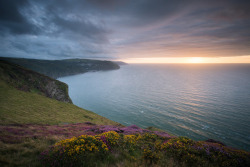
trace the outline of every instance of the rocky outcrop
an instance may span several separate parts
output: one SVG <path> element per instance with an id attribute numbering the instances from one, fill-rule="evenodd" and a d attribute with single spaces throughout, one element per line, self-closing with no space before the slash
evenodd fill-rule
<path id="1" fill-rule="evenodd" d="M 9 85 L 14 87 L 20 90 L 28 92 L 34 92 L 47 97 L 55 99 L 59 101 L 70 103 L 72 103 L 72 102 L 68 94 L 68 85 L 64 83 L 46 76 L 36 72 L 29 70 L 17 65 L 4 61 L 0 61 L 0 79 L 5 82 Z"/>
<path id="2" fill-rule="evenodd" d="M 58 100 L 61 101 L 69 103 L 73 103 L 72 102 L 68 95 L 68 86 L 66 84 L 64 85 L 67 89 L 65 90 L 61 89 L 58 84 L 59 81 L 49 81 L 47 85 L 45 87 L 47 97 L 53 98 Z"/>

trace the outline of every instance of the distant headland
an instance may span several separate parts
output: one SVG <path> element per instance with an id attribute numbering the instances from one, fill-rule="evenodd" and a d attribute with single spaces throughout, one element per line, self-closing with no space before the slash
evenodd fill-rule
<path id="1" fill-rule="evenodd" d="M 14 58 L 0 57 L 0 60 L 4 60 L 9 62 L 12 63 L 17 64 L 28 69 L 32 70 L 45 75 L 51 77 L 55 79 L 61 77 L 78 74 L 87 72 L 92 71 L 109 70 L 113 70 L 118 69 L 121 67 L 117 64 L 123 65 L 126 63 L 122 62 L 117 62 L 97 60 L 83 59 L 74 59 L 54 60 L 50 60 L 32 59 L 18 58 Z"/>

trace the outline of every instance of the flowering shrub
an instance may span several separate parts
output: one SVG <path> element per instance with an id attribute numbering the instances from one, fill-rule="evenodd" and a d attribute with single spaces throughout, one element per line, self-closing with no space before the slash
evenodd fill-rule
<path id="1" fill-rule="evenodd" d="M 244 163 L 249 164 L 249 158 L 245 158 L 250 155 L 250 154 L 244 151 L 239 151 L 232 149 L 229 148 L 217 143 L 196 142 L 190 139 L 183 137 L 179 137 L 177 138 L 172 138 L 163 143 L 160 147 L 160 150 L 164 152 L 166 156 L 170 154 L 174 157 L 185 162 L 191 166 L 195 164 L 197 165 L 197 164 L 201 165 L 205 162 L 210 161 L 215 163 L 220 166 L 240 166 Z"/>
<path id="2" fill-rule="evenodd" d="M 123 134 L 119 134 L 114 131 L 109 131 L 94 136 L 88 135 L 84 135 L 63 140 L 57 143 L 48 150 L 42 153 L 41 157 L 46 166 L 101 166 L 103 163 L 103 166 L 114 166 L 122 160 L 131 162 L 142 163 L 140 166 L 148 166 L 156 163 L 159 166 L 164 166 L 168 158 L 174 159 L 177 163 L 185 164 L 185 166 L 249 166 L 250 162 L 250 155 L 248 152 L 235 150 L 217 143 L 197 142 L 185 137 L 169 137 L 171 138 L 156 135 L 152 133 L 134 134 L 125 135 Z"/>
<path id="3" fill-rule="evenodd" d="M 47 151 L 42 154 L 42 159 L 46 162 L 50 163 L 51 166 L 61 166 L 62 164 L 61 163 L 65 164 L 63 165 L 69 164 L 76 164 L 81 163 L 83 164 L 87 161 L 82 161 L 87 159 L 85 158 L 89 158 L 89 161 L 93 156 L 95 157 L 102 158 L 108 151 L 109 150 L 107 146 L 104 141 L 100 140 L 97 136 L 83 135 L 78 137 L 74 137 L 70 139 L 66 139 L 61 141 L 57 143 Z"/>
<path id="4" fill-rule="evenodd" d="M 155 151 L 152 150 L 148 148 L 146 149 L 144 149 L 143 154 L 143 158 L 147 161 L 148 161 L 149 164 L 155 163 L 160 159 L 159 154 Z"/>
<path id="5" fill-rule="evenodd" d="M 141 135 L 125 135 L 124 138 L 124 142 L 129 144 L 132 145 L 136 145 L 137 141 L 141 139 Z"/>
<path id="6" fill-rule="evenodd" d="M 102 140 L 103 141 L 107 144 L 112 146 L 116 146 L 118 143 L 120 136 L 117 132 L 113 131 L 108 131 L 110 132 L 105 132 L 99 135 L 97 135 L 97 138 Z"/>
<path id="7" fill-rule="evenodd" d="M 130 154 L 134 152 L 132 151 L 136 151 L 134 150 L 139 147 L 139 145 L 138 141 L 140 141 L 141 137 L 142 136 L 138 134 L 136 135 L 124 135 L 123 139 L 121 143 L 121 146 L 125 149 L 127 149 Z"/>
<path id="8" fill-rule="evenodd" d="M 166 142 L 161 145 L 160 149 L 162 150 L 166 150 L 173 149 L 175 150 L 178 149 L 176 150 L 181 149 L 188 150 L 190 147 L 194 145 L 194 141 L 190 139 L 184 137 L 180 137 L 178 138 L 174 138 L 170 139 Z"/>
<path id="9" fill-rule="evenodd" d="M 148 141 L 156 141 L 156 140 L 158 136 L 156 134 L 150 133 L 145 133 L 142 135 L 142 139 Z"/>
<path id="10" fill-rule="evenodd" d="M 61 149 L 62 148 L 64 152 L 65 153 L 69 156 L 73 156 L 79 154 L 83 154 L 91 152 L 99 152 L 99 151 L 103 152 L 108 151 L 107 145 L 101 140 L 98 140 L 95 136 L 83 135 L 79 137 L 78 138 L 74 137 L 70 139 L 63 140 L 55 144 L 55 150 Z"/>

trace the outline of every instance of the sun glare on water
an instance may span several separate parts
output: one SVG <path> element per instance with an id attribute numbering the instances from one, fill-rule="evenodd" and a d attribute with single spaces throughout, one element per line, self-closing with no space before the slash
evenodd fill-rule
<path id="1" fill-rule="evenodd" d="M 188 59 L 188 63 L 203 63 L 204 62 L 203 58 L 199 57 L 192 57 Z"/>
<path id="2" fill-rule="evenodd" d="M 121 60 L 119 61 L 123 61 L 127 63 L 150 63 L 148 64 L 157 63 L 187 63 L 191 64 L 208 63 L 250 63 L 250 55 L 244 55 L 246 56 L 241 56 L 223 57 L 158 57 L 140 58 L 133 58 Z"/>

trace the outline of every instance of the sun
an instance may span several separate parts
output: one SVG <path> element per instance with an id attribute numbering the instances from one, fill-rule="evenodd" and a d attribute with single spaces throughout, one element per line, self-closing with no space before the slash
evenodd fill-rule
<path id="1" fill-rule="evenodd" d="M 203 61 L 203 58 L 199 57 L 192 57 L 188 59 L 188 63 L 203 63 L 204 59 Z"/>

